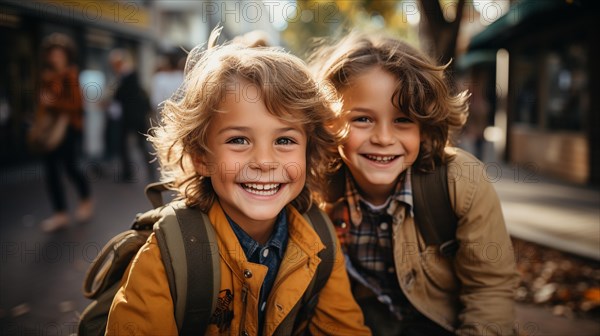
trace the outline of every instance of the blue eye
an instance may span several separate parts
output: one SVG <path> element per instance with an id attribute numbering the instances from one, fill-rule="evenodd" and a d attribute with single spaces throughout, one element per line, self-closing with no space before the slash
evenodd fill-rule
<path id="1" fill-rule="evenodd" d="M 246 138 L 242 137 L 236 137 L 229 139 L 225 142 L 229 144 L 241 145 L 245 145 L 249 144 L 249 142 Z"/>
<path id="2" fill-rule="evenodd" d="M 296 142 L 292 139 L 288 137 L 282 137 L 277 139 L 276 138 L 275 144 L 278 145 L 289 145 L 296 144 Z"/>

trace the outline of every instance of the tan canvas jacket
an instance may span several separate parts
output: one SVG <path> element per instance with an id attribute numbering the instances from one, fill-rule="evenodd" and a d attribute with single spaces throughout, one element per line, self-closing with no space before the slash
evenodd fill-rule
<path id="1" fill-rule="evenodd" d="M 394 226 L 394 250 L 397 273 L 400 285 L 404 293 L 419 311 L 437 323 L 458 334 L 473 335 L 512 335 L 514 320 L 514 289 L 518 280 L 512 245 L 505 224 L 499 200 L 483 164 L 473 156 L 461 150 L 448 149 L 447 153 L 455 158 L 448 165 L 448 185 L 451 203 L 458 218 L 456 237 L 460 243 L 460 247 L 454 257 L 446 258 L 441 256 L 436 246 L 425 246 L 412 217 L 406 216 L 402 224 Z"/>
<path id="2" fill-rule="evenodd" d="M 400 203 L 392 202 L 394 259 L 397 277 L 403 293 L 417 310 L 446 329 L 461 335 L 512 335 L 515 316 L 514 309 L 514 289 L 518 281 L 512 245 L 505 224 L 498 196 L 493 187 L 493 180 L 497 177 L 495 169 L 488 177 L 484 164 L 473 156 L 459 149 L 447 148 L 446 153 L 453 159 L 448 165 L 448 187 L 451 204 L 458 219 L 456 238 L 461 244 L 455 256 L 446 258 L 440 254 L 438 246 L 426 246 L 413 218 Z"/>

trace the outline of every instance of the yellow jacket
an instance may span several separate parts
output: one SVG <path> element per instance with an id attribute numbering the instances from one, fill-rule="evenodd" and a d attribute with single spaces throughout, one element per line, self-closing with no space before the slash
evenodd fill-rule
<path id="1" fill-rule="evenodd" d="M 153 233 L 132 262 L 113 301 L 109 315 L 106 335 L 176 335 L 177 331 L 172 298 L 156 239 Z M 258 301 L 260 289 L 267 272 L 267 266 L 248 262 L 241 246 L 229 224 L 220 205 L 216 201 L 207 215 L 216 230 L 221 264 L 221 282 L 219 299 L 214 317 L 222 322 L 209 325 L 205 335 L 234 335 L 241 334 L 256 335 L 258 331 Z M 288 206 L 289 242 L 272 290 L 268 298 L 263 331 L 265 335 L 271 335 L 298 301 L 302 298 L 321 260 L 317 255 L 324 247 L 318 235 L 295 208 Z M 320 293 L 319 299 L 310 328 L 313 334 L 342 335 L 370 335 L 369 329 L 365 327 L 361 310 L 352 297 L 340 247 L 337 243 L 337 253 L 331 276 Z M 241 301 L 243 290 L 247 296 L 246 304 Z"/>

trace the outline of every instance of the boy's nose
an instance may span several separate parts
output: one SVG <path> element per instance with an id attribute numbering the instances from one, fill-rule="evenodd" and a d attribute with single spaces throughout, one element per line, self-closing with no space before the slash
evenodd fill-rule
<path id="1" fill-rule="evenodd" d="M 385 146 L 394 144 L 396 140 L 392 129 L 393 125 L 383 124 L 374 129 L 370 139 L 373 143 Z"/>
<path id="2" fill-rule="evenodd" d="M 273 161 L 253 161 L 248 164 L 248 166 L 253 169 L 258 169 L 264 171 L 272 170 L 277 168 L 278 164 L 277 162 Z"/>
<path id="3" fill-rule="evenodd" d="M 276 168 L 277 164 L 275 155 L 271 149 L 263 148 L 256 148 L 251 165 L 255 169 L 267 170 L 271 170 Z"/>

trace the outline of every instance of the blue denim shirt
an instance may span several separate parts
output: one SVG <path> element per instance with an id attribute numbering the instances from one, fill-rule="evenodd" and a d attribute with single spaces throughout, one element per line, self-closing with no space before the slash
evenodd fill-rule
<path id="1" fill-rule="evenodd" d="M 288 242 L 288 230 L 286 210 L 284 208 L 279 214 L 275 222 L 272 234 L 266 245 L 262 246 L 252 238 L 227 215 L 227 218 L 245 253 L 246 257 L 249 262 L 256 263 L 267 266 L 268 270 L 261 288 L 259 300 L 259 325 L 259 335 L 262 335 L 262 328 L 264 321 L 266 302 L 273 285 Z"/>

